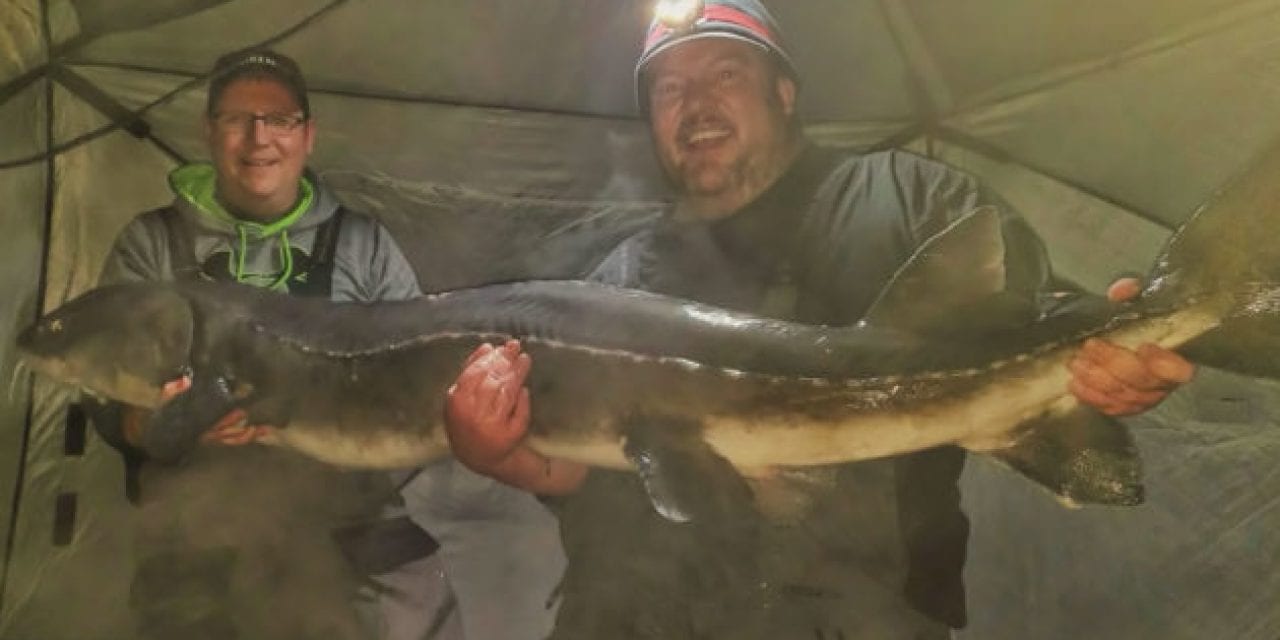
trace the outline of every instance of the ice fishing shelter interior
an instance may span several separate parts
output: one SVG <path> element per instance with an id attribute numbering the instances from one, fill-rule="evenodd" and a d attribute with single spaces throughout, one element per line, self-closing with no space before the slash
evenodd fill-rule
<path id="1" fill-rule="evenodd" d="M 0 276 L 0 496 L 4 496 L 1 638 L 117 637 L 127 605 L 130 507 L 122 499 L 119 460 L 66 404 L 72 394 L 14 372 L 13 337 L 42 312 L 92 286 L 112 238 L 132 215 L 168 202 L 167 171 L 204 155 L 199 123 L 208 68 L 222 52 L 263 43 L 297 58 L 306 71 L 321 132 L 312 163 L 350 205 L 375 214 L 392 228 L 428 291 L 515 278 L 577 276 L 624 234 L 649 220 L 666 196 L 632 98 L 632 66 L 651 8 L 646 0 L 561 0 L 433 2 L 414 0 L 2 0 L 0 6 Z M 1128 0 L 1106 3 L 1059 0 L 794 0 L 768 2 L 789 35 L 802 80 L 801 111 L 809 137 L 823 144 L 858 150 L 900 147 L 946 161 L 979 176 L 1024 214 L 1046 241 L 1059 276 L 1097 292 L 1119 272 L 1142 273 L 1172 228 L 1280 134 L 1280 0 Z M 966 579 L 972 616 L 964 638 L 1225 638 L 1271 640 L 1280 636 L 1280 397 L 1272 385 L 1207 370 L 1157 410 L 1132 422 L 1146 465 L 1148 501 L 1139 508 L 1068 510 L 984 461 L 971 460 L 964 476 L 965 507 L 973 523 Z"/>

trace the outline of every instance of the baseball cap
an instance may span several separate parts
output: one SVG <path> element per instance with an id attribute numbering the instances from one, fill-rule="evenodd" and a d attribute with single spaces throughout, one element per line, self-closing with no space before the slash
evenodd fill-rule
<path id="1" fill-rule="evenodd" d="M 234 80 L 243 78 L 260 79 L 270 79 L 278 82 L 287 89 L 300 107 L 306 117 L 310 117 L 310 112 L 306 84 L 299 67 L 292 58 L 266 48 L 252 48 L 225 54 L 217 59 L 210 74 L 206 113 L 212 114 L 225 88 Z"/>
<path id="2" fill-rule="evenodd" d="M 647 84 L 644 77 L 646 66 L 659 54 L 682 43 L 697 39 L 715 37 L 736 39 L 761 47 L 773 57 L 783 71 L 794 80 L 799 79 L 782 37 L 776 20 L 758 0 L 676 0 L 669 4 L 680 5 L 673 13 L 682 15 L 678 18 L 658 16 L 651 22 L 639 57 L 635 67 L 636 95 L 638 105 L 642 113 L 648 110 Z"/>

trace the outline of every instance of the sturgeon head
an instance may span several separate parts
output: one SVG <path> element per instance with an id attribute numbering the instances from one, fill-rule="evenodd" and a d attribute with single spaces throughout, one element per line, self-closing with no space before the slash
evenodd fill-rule
<path id="1" fill-rule="evenodd" d="M 160 404 L 160 388 L 164 382 L 178 377 L 188 364 L 193 340 L 194 327 L 192 307 L 186 299 L 173 289 L 153 283 L 113 286 L 92 290 L 58 308 L 21 333 L 17 342 L 20 358 L 34 370 L 68 384 L 81 387 L 93 394 L 139 406 L 154 408 Z"/>

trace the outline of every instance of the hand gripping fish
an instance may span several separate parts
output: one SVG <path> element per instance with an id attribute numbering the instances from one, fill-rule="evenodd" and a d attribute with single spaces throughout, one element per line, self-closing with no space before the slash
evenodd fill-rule
<path id="1" fill-rule="evenodd" d="M 1067 363 L 1083 340 L 1097 335 L 1130 348 L 1147 341 L 1169 348 L 1197 346 L 1215 365 L 1274 375 L 1280 340 L 1272 331 L 1279 306 L 1280 153 L 1274 151 L 1219 193 L 1171 237 L 1139 300 L 1066 321 L 1049 319 L 1015 326 L 966 322 L 956 330 L 957 315 L 996 300 L 1004 289 L 1003 248 L 995 210 L 977 209 L 925 244 L 894 278 L 862 321 L 851 327 L 810 326 L 766 319 L 657 295 L 584 282 L 538 281 L 459 290 L 402 302 L 339 304 L 208 282 L 120 285 L 93 290 L 56 310 L 20 335 L 20 353 L 34 369 L 104 397 L 158 410 L 143 438 L 152 457 L 178 459 L 198 443 L 199 430 L 236 406 L 247 410 L 251 423 L 277 426 L 273 442 L 331 463 L 359 467 L 413 467 L 448 453 L 441 405 L 467 354 L 483 341 L 519 338 L 536 363 L 528 382 L 533 402 L 529 443 L 543 454 L 610 468 L 637 468 L 659 512 L 678 520 L 689 516 L 689 471 L 706 460 L 748 476 L 769 470 L 877 458 L 951 444 L 993 456 L 1070 503 L 1137 505 L 1143 496 L 1139 455 L 1124 427 L 1077 403 L 1068 392 Z M 187 372 L 193 388 L 161 407 L 160 384 Z"/>

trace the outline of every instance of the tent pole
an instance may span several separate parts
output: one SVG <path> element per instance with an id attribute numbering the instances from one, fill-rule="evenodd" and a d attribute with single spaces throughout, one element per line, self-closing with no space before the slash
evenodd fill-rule
<path id="1" fill-rule="evenodd" d="M 137 138 L 148 140 L 178 164 L 187 164 L 187 159 L 170 145 L 157 138 L 149 124 L 142 115 L 130 110 L 83 77 L 61 63 L 50 66 L 49 73 L 50 77 L 93 107 L 111 121 L 114 125 L 119 126 Z"/>
<path id="2" fill-rule="evenodd" d="M 873 144 L 865 150 L 869 152 L 883 151 L 901 147 L 922 135 L 928 128 L 920 123 L 916 123 L 910 125 L 891 135 Z"/>
<path id="3" fill-rule="evenodd" d="M 25 485 L 25 476 L 35 409 L 34 384 L 28 384 L 27 405 L 21 439 L 13 494 L 10 501 L 10 521 L 6 534 L 3 563 L 0 567 L 0 613 L 4 613 L 8 585 L 9 571 L 13 558 L 17 526 L 20 516 Z M 48 284 L 48 257 L 54 208 L 55 184 L 55 156 L 50 151 L 45 158 L 45 178 L 43 224 L 41 239 L 40 263 L 33 321 L 41 315 Z M 52 80 L 45 79 L 45 146 L 47 151 L 51 150 L 54 136 L 54 93 Z M 52 54 L 52 41 L 49 17 L 49 0 L 41 0 L 40 5 L 44 47 L 47 54 Z"/>
<path id="4" fill-rule="evenodd" d="M 86 79 L 60 63 L 55 63 L 49 67 L 49 76 L 112 121 L 139 139 L 149 137 L 151 130 L 150 125 L 139 115 L 131 111 Z"/>

